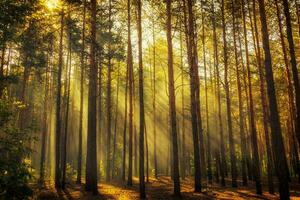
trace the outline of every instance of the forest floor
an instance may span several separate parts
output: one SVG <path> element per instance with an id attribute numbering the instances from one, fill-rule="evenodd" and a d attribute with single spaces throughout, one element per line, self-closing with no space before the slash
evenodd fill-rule
<path id="1" fill-rule="evenodd" d="M 96 200 L 101 199 L 132 200 L 139 199 L 138 179 L 134 179 L 134 185 L 131 187 L 127 187 L 126 185 L 115 182 L 109 184 L 101 183 L 98 186 L 99 196 L 94 196 L 84 191 L 84 187 L 73 183 L 72 184 L 68 184 L 66 190 L 57 190 L 52 186 L 54 185 L 49 183 L 42 189 L 36 189 L 36 195 L 34 199 L 53 200 L 63 199 L 64 200 L 79 200 L 77 199 Z M 217 184 L 215 184 L 203 187 L 203 193 L 193 193 L 193 178 L 187 178 L 181 182 L 182 197 L 180 199 L 195 199 L 199 200 L 222 199 L 222 200 L 259 199 L 269 200 L 274 199 L 278 199 L 278 194 L 272 195 L 269 194 L 266 187 L 263 188 L 265 192 L 261 196 L 255 194 L 255 190 L 254 183 L 250 183 L 250 186 L 246 187 L 230 188 L 230 182 L 227 183 L 227 187 L 221 187 Z M 149 183 L 146 184 L 147 199 L 156 200 L 178 199 L 172 196 L 173 189 L 172 180 L 168 177 L 159 177 L 159 179 L 150 179 Z M 290 188 L 291 192 L 292 200 L 300 200 L 300 185 L 292 183 Z"/>

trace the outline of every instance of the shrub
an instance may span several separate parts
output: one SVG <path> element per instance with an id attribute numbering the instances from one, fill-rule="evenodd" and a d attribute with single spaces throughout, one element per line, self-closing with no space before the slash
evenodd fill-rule
<path id="1" fill-rule="evenodd" d="M 28 199 L 33 193 L 31 189 L 28 184 L 32 176 L 30 172 L 30 168 L 31 168 L 29 160 L 27 159 L 31 151 L 29 143 L 34 139 L 30 135 L 30 131 L 26 129 L 27 130 L 21 130 L 16 127 L 16 114 L 19 108 L 18 104 L 15 102 L 11 102 L 4 100 L 0 100 L 0 199 Z"/>

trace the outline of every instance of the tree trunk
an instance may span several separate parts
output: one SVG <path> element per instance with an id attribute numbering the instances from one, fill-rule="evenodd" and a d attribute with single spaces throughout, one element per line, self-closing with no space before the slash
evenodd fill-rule
<path id="1" fill-rule="evenodd" d="M 290 138 L 293 142 L 291 143 L 292 147 L 291 148 L 296 150 L 297 153 L 297 146 L 294 141 L 295 137 L 297 133 L 296 131 L 297 121 L 296 113 L 295 112 L 296 110 L 294 102 L 294 94 L 290 71 L 288 58 L 286 46 L 285 42 L 285 38 L 283 32 L 283 28 L 281 15 L 278 0 L 275 0 L 277 14 L 277 18 L 278 22 L 280 36 L 282 49 L 284 59 L 286 75 L 286 81 L 288 93 L 289 105 L 289 115 L 291 127 L 290 132 Z M 298 179 L 300 182 L 300 173 L 299 158 L 295 159 L 297 167 Z M 297 157 L 299 156 L 294 155 Z"/>
<path id="2" fill-rule="evenodd" d="M 111 45 L 111 41 L 109 41 L 108 44 L 108 63 L 107 86 L 107 96 L 106 100 L 107 116 L 107 139 L 106 143 L 107 147 L 106 152 L 107 150 L 106 161 L 106 182 L 108 182 L 110 181 L 111 167 L 111 152 L 110 148 L 111 144 L 111 121 L 112 117 L 111 108 L 111 77 L 112 67 L 112 63 L 111 52 L 112 54 Z M 109 34 L 111 37 L 112 20 L 111 22 L 112 10 L 112 4 L 111 0 L 109 0 Z"/>
<path id="3" fill-rule="evenodd" d="M 148 143 L 148 138 L 147 133 L 146 122 L 144 122 L 145 124 L 145 140 L 146 156 L 146 182 L 149 183 L 149 158 Z"/>
<path id="4" fill-rule="evenodd" d="M 242 1 L 242 12 L 243 22 L 244 40 L 245 44 L 246 62 L 247 73 L 248 81 L 249 98 L 250 114 L 250 127 L 252 142 L 252 148 L 254 160 L 254 167 L 256 186 L 256 190 L 257 194 L 262 194 L 261 178 L 260 165 L 258 151 L 257 131 L 256 130 L 255 120 L 254 105 L 252 91 L 252 84 L 250 66 L 249 54 L 248 43 L 248 39 L 246 25 L 246 14 L 244 5 L 244 1 Z"/>
<path id="5" fill-rule="evenodd" d="M 187 45 L 187 54 L 189 66 L 190 82 L 190 100 L 191 102 L 190 107 L 192 126 L 193 141 L 194 151 L 194 176 L 195 192 L 201 192 L 201 169 L 200 158 L 199 137 L 199 130 L 197 116 L 197 100 L 196 96 L 198 87 L 196 82 L 198 74 L 196 74 L 195 55 L 194 35 L 194 21 L 193 8 L 193 4 L 192 0 L 187 0 L 187 10 L 185 4 L 185 0 L 184 0 L 184 4 L 185 24 L 186 35 Z"/>
<path id="6" fill-rule="evenodd" d="M 57 85 L 56 106 L 56 133 L 55 162 L 55 187 L 60 189 L 61 185 L 61 168 L 60 164 L 61 158 L 60 159 L 61 151 L 61 88 L 62 84 L 61 81 L 63 62 L 63 40 L 64 20 L 64 10 L 62 10 L 60 14 L 61 16 L 60 38 L 59 47 L 59 57 L 58 66 Z"/>
<path id="7" fill-rule="evenodd" d="M 115 165 L 116 149 L 117 133 L 118 113 L 118 109 L 119 93 L 119 85 L 120 79 L 119 81 L 120 77 L 120 62 L 118 65 L 117 74 L 118 72 L 117 77 L 117 87 L 116 102 L 115 119 L 114 135 L 113 144 L 113 150 L 112 167 L 112 179 L 114 179 L 115 171 L 116 173 L 117 169 L 115 169 Z"/>
<path id="8" fill-rule="evenodd" d="M 253 11 L 254 25 L 254 29 L 253 26 L 251 17 L 251 13 L 249 10 L 249 14 L 251 23 L 251 29 L 254 45 L 256 56 L 256 60 L 259 74 L 260 84 L 261 101 L 263 113 L 263 120 L 265 139 L 266 143 L 267 155 L 267 169 L 268 187 L 269 193 L 273 194 L 274 192 L 273 175 L 273 157 L 270 143 L 269 134 L 269 129 L 268 125 L 269 117 L 269 112 L 267 106 L 265 90 L 265 84 L 264 73 L 263 71 L 261 57 L 259 40 L 257 24 L 256 19 L 256 14 L 255 1 L 253 1 Z M 249 8 L 249 1 L 248 3 L 248 10 Z"/>
<path id="9" fill-rule="evenodd" d="M 205 19 L 203 6 L 203 2 L 201 0 L 201 7 L 202 15 L 201 13 L 202 25 L 202 47 L 203 57 L 204 73 L 205 91 L 205 98 L 206 124 L 207 143 L 207 155 L 206 153 L 207 159 L 207 176 L 210 183 L 212 183 L 212 176 L 211 157 L 211 144 L 210 137 L 209 122 L 209 118 L 208 99 L 208 95 L 207 78 L 206 53 L 206 49 L 205 41 L 206 37 L 205 32 Z"/>
<path id="10" fill-rule="evenodd" d="M 85 65 L 84 61 L 85 57 L 85 34 L 86 6 L 86 0 L 84 0 L 83 11 L 83 16 L 82 35 L 82 44 L 80 62 L 81 69 L 80 78 L 80 105 L 79 124 L 79 135 L 78 142 L 79 140 L 78 148 L 78 152 L 77 171 L 77 183 L 80 184 L 81 184 L 81 180 L 82 162 L 82 142 L 83 122 L 83 95 L 84 89 L 83 85 L 84 79 L 84 71 Z"/>
<path id="11" fill-rule="evenodd" d="M 131 35 L 131 15 L 130 17 L 131 11 L 130 12 L 131 6 L 131 0 L 128 0 L 127 4 L 128 20 L 127 18 L 128 31 L 128 36 L 127 61 L 128 73 L 129 81 L 128 79 L 129 87 L 129 140 L 128 149 L 129 147 L 128 154 L 128 177 L 127 184 L 128 186 L 132 186 L 132 177 L 133 147 L 133 98 L 133 91 L 134 93 L 133 81 L 134 77 L 133 76 L 133 61 L 132 54 Z"/>
<path id="12" fill-rule="evenodd" d="M 127 138 L 126 136 L 127 128 L 128 106 L 128 84 L 129 80 L 128 77 L 129 73 L 129 69 L 127 65 L 126 71 L 126 75 L 125 92 L 125 109 L 124 120 L 123 137 L 123 144 L 122 161 L 122 181 L 125 181 L 126 173 L 126 148 Z"/>
<path id="13" fill-rule="evenodd" d="M 65 189 L 66 179 L 66 172 L 67 154 L 67 143 L 68 135 L 69 109 L 70 90 L 70 86 L 71 68 L 71 59 L 72 61 L 71 54 L 71 41 L 69 41 L 69 63 L 67 63 L 66 74 L 66 84 L 65 82 L 66 93 L 63 95 L 66 95 L 66 100 L 65 104 L 66 104 L 65 122 L 64 133 L 63 135 L 64 137 L 62 141 L 62 159 L 61 163 L 62 167 L 62 188 Z M 69 68 L 68 66 L 69 64 Z"/>
<path id="14" fill-rule="evenodd" d="M 166 3 L 166 10 L 167 20 L 166 20 L 168 51 L 168 81 L 169 103 L 169 108 L 170 122 L 171 128 L 173 157 L 173 171 L 174 191 L 174 195 L 176 196 L 180 196 L 180 187 L 179 168 L 178 147 L 177 134 L 176 113 L 175 89 L 174 82 L 173 56 L 172 32 L 171 14 L 172 4 L 171 0 L 167 0 Z"/>
<path id="15" fill-rule="evenodd" d="M 41 186 L 44 184 L 45 176 L 45 169 L 46 151 L 46 144 L 48 128 L 47 119 L 48 100 L 49 84 L 49 67 L 50 63 L 49 54 L 48 52 L 47 59 L 46 71 L 45 80 L 45 86 L 44 101 L 43 116 L 43 120 L 41 144 L 41 150 L 40 169 L 40 173 L 39 182 Z"/>
<path id="16" fill-rule="evenodd" d="M 3 79 L 4 77 L 4 68 L 5 56 L 6 48 L 6 44 L 4 43 L 1 50 L 2 50 L 1 53 L 1 59 L 0 74 L 0 78 Z M 1 81 L 0 88 L 0 99 L 2 98 L 4 87 L 3 88 L 4 83 L 2 79 Z"/>
<path id="17" fill-rule="evenodd" d="M 182 179 L 185 179 L 186 173 L 186 169 L 187 165 L 186 164 L 187 160 L 186 151 L 185 132 L 185 112 L 184 93 L 184 72 L 183 65 L 184 67 L 183 60 L 183 44 L 182 31 L 180 31 L 180 59 L 181 77 L 181 110 L 182 126 L 182 130 L 181 149 L 181 175 Z M 182 24 L 180 26 L 182 29 Z"/>
<path id="18" fill-rule="evenodd" d="M 213 11 L 213 15 L 212 21 L 213 27 L 213 41 L 214 51 L 215 69 L 216 75 L 215 73 L 216 83 L 217 105 L 218 105 L 218 122 L 220 138 L 219 143 L 220 141 L 220 149 L 219 149 L 221 156 L 220 161 L 221 163 L 220 168 L 221 182 L 222 186 L 225 186 L 225 170 L 224 170 L 226 163 L 225 147 L 224 140 L 223 128 L 222 117 L 222 111 L 221 96 L 220 79 L 219 64 L 218 51 L 218 47 L 216 31 L 216 26 L 215 11 Z M 214 4 L 213 6 L 213 10 L 214 10 Z"/>
<path id="19" fill-rule="evenodd" d="M 143 70 L 142 49 L 142 34 L 141 11 L 142 5 L 141 0 L 137 0 L 137 25 L 138 45 L 138 51 L 139 71 L 139 102 L 140 110 L 139 108 L 140 114 L 139 112 L 140 118 L 140 122 L 139 133 L 140 131 L 139 140 L 139 157 L 140 155 L 139 164 L 139 178 L 140 196 L 143 200 L 144 199 L 146 198 L 145 187 L 144 166 L 144 134 L 145 126 L 144 121 L 145 123 L 144 102 L 144 89 Z"/>
<path id="20" fill-rule="evenodd" d="M 96 155 L 97 147 L 96 139 L 97 137 L 96 132 L 97 122 L 96 118 L 96 114 L 97 102 L 96 104 L 97 96 L 97 67 L 95 58 L 96 44 L 96 4 L 97 6 L 96 0 L 91 0 L 91 39 L 90 58 L 89 81 L 88 109 L 88 124 L 87 147 L 86 170 L 86 191 L 92 191 L 94 195 L 98 193 L 97 186 L 97 153 Z"/>
<path id="21" fill-rule="evenodd" d="M 274 161 L 279 182 L 279 187 L 280 199 L 286 199 L 286 200 L 290 199 L 289 187 L 288 178 L 288 171 L 286 158 L 284 145 L 281 130 L 279 117 L 277 103 L 274 81 L 272 66 L 271 54 L 270 50 L 269 41 L 269 35 L 268 31 L 264 0 L 259 0 L 259 6 L 261 25 L 262 38 L 265 56 L 265 68 L 266 72 L 267 88 L 270 112 L 270 120 L 272 139 L 273 153 L 274 157 Z"/>
<path id="22" fill-rule="evenodd" d="M 292 28 L 291 19 L 289 8 L 289 4 L 287 0 L 283 0 L 283 4 L 284 12 L 286 20 L 286 30 L 289 47 L 290 59 L 293 77 L 294 88 L 295 92 L 296 115 L 295 122 L 295 130 L 297 137 L 299 145 L 300 145 L 300 86 L 298 74 L 297 64 L 295 52 L 295 47 L 293 37 L 293 32 Z"/>

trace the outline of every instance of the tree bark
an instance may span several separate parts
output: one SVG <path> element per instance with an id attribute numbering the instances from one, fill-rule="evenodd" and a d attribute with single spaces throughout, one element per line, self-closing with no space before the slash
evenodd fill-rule
<path id="1" fill-rule="evenodd" d="M 61 185 L 61 168 L 60 163 L 61 157 L 60 159 L 61 151 L 61 85 L 62 85 L 61 81 L 63 62 L 63 45 L 64 15 L 64 10 L 62 10 L 60 14 L 61 16 L 60 34 L 59 49 L 58 73 L 57 78 L 57 85 L 56 106 L 56 129 L 55 158 L 55 187 L 60 189 Z"/>
<path id="2" fill-rule="evenodd" d="M 188 61 L 189 65 L 190 83 L 190 100 L 191 102 L 190 107 L 192 126 L 193 143 L 194 149 L 194 176 L 195 192 L 201 192 L 201 169 L 200 158 L 199 137 L 199 131 L 197 113 L 197 99 L 196 97 L 198 88 L 197 85 L 197 78 L 198 74 L 196 74 L 195 55 L 194 35 L 194 23 L 193 4 L 193 0 L 187 0 L 187 10 L 185 4 L 185 0 L 184 1 L 184 13 L 187 19 L 185 20 L 187 47 Z"/>
<path id="3" fill-rule="evenodd" d="M 166 3 L 166 8 L 167 20 L 166 20 L 168 51 L 168 80 L 169 102 L 169 113 L 170 117 L 171 133 L 172 137 L 173 163 L 173 173 L 174 191 L 174 195 L 176 196 L 180 196 L 180 188 L 179 167 L 178 148 L 177 133 L 176 112 L 175 90 L 174 81 L 173 57 L 172 31 L 171 14 L 172 4 L 171 0 L 167 0 Z"/>
<path id="4" fill-rule="evenodd" d="M 248 82 L 249 99 L 250 113 L 250 127 L 252 142 L 252 148 L 254 159 L 254 169 L 255 173 L 256 189 L 257 194 L 262 194 L 261 175 L 260 169 L 260 165 L 258 151 L 258 147 L 257 134 L 255 122 L 254 104 L 253 100 L 252 87 L 252 83 L 250 67 L 249 53 L 248 44 L 248 38 L 246 26 L 246 14 L 244 5 L 244 1 L 242 1 L 242 11 L 243 23 L 244 39 L 245 45 L 246 63 Z"/>
<path id="5" fill-rule="evenodd" d="M 141 0 L 137 0 L 137 25 L 138 45 L 138 51 L 139 71 L 139 102 L 140 110 L 139 108 L 140 114 L 139 112 L 140 117 L 139 132 L 140 132 L 139 139 L 139 157 L 140 155 L 139 164 L 139 178 L 140 196 L 143 200 L 144 199 L 146 198 L 145 187 L 144 166 L 144 134 L 145 126 L 144 122 L 145 118 L 144 107 L 144 86 L 143 69 L 142 48 L 142 32 L 141 13 L 142 5 Z"/>
<path id="6" fill-rule="evenodd" d="M 82 44 L 80 62 L 81 69 L 80 78 L 80 100 L 79 127 L 79 135 L 78 142 L 79 140 L 78 148 L 78 152 L 77 171 L 77 181 L 75 181 L 79 184 L 81 184 L 81 180 L 82 162 L 82 141 L 83 121 L 83 95 L 84 89 L 83 85 L 84 79 L 84 71 L 85 65 L 84 61 L 85 57 L 85 27 L 86 21 L 85 23 L 86 17 L 86 0 L 84 0 L 83 11 L 83 16 L 82 35 Z"/>
<path id="7" fill-rule="evenodd" d="M 118 115 L 118 110 L 119 106 L 118 108 L 119 96 L 119 90 L 120 74 L 120 63 L 118 64 L 117 75 L 117 87 L 116 102 L 115 119 L 114 135 L 113 144 L 113 149 L 112 166 L 112 179 L 114 179 L 115 171 L 116 173 L 117 169 L 115 169 L 115 165 L 116 149 L 117 137 Z"/>
<path id="8" fill-rule="evenodd" d="M 297 158 L 295 159 L 299 183 L 300 181 L 300 167 L 296 143 L 293 141 L 296 139 L 295 136 L 297 137 L 296 127 L 297 121 L 296 113 L 295 112 L 296 110 L 294 102 L 295 95 L 294 94 L 292 82 L 291 77 L 289 64 L 286 46 L 285 42 L 285 38 L 283 32 L 282 18 L 281 15 L 278 0 L 275 0 L 277 15 L 278 24 L 280 36 L 282 49 L 285 66 L 286 76 L 286 81 L 288 93 L 289 105 L 289 111 L 290 125 L 291 127 L 289 135 L 292 141 L 291 145 L 293 146 L 291 148 L 297 150 L 291 153 Z M 296 154 L 293 153 L 295 152 Z"/>
<path id="9" fill-rule="evenodd" d="M 107 96 L 106 100 L 107 116 L 107 139 L 106 143 L 107 147 L 106 152 L 107 150 L 106 161 L 106 182 L 109 182 L 111 177 L 110 178 L 111 172 L 111 152 L 110 148 L 111 144 L 111 129 L 112 129 L 111 125 L 112 117 L 111 112 L 112 108 L 111 101 L 111 83 L 112 63 L 112 59 L 111 55 L 112 55 L 111 45 L 111 41 L 109 41 L 108 44 L 108 62 L 107 87 Z M 111 21 L 112 13 L 112 4 L 111 0 L 109 0 L 109 34 L 111 37 L 112 19 Z"/>
<path id="10" fill-rule="evenodd" d="M 295 47 L 293 37 L 293 33 L 291 21 L 291 17 L 289 9 L 289 4 L 287 0 L 283 0 L 283 4 L 284 12 L 286 20 L 286 32 L 289 46 L 290 60 L 292 70 L 294 87 L 295 97 L 296 111 L 295 126 L 295 130 L 297 137 L 299 145 L 300 145 L 300 86 L 298 74 L 297 64 L 295 51 Z"/>
<path id="11" fill-rule="evenodd" d="M 128 73 L 129 81 L 128 79 L 129 87 L 129 140 L 128 149 L 129 147 L 128 154 L 128 177 L 127 184 L 128 186 L 132 186 L 132 174 L 133 154 L 133 105 L 133 91 L 134 93 L 133 81 L 134 77 L 133 76 L 133 61 L 132 54 L 131 35 L 131 10 L 130 12 L 131 6 L 131 0 L 128 0 L 127 5 L 128 18 L 127 20 L 128 30 L 128 34 L 127 61 Z"/>
<path id="12" fill-rule="evenodd" d="M 280 199 L 286 199 L 286 200 L 290 199 L 289 186 L 288 179 L 289 179 L 288 175 L 288 171 L 286 158 L 284 145 L 281 130 L 279 117 L 277 103 L 274 81 L 271 56 L 269 41 L 269 35 L 266 16 L 265 8 L 265 4 L 264 0 L 259 0 L 259 6 L 261 25 L 262 38 L 265 56 L 265 65 L 267 85 L 268 98 L 269 102 L 271 132 L 272 136 L 272 141 L 274 160 L 276 171 L 278 177 L 279 183 L 279 187 Z"/>
<path id="13" fill-rule="evenodd" d="M 91 0 L 91 22 L 90 20 L 91 28 L 91 39 L 90 58 L 89 81 L 88 109 L 88 124 L 87 147 L 86 170 L 86 191 L 92 191 L 94 195 L 98 193 L 97 184 L 97 157 L 96 153 L 97 149 L 96 137 L 96 129 L 97 125 L 96 114 L 97 102 L 96 104 L 97 96 L 97 68 L 95 56 L 96 46 L 96 4 L 97 6 L 96 0 Z"/>
<path id="14" fill-rule="evenodd" d="M 212 21 L 213 27 L 213 39 L 214 53 L 215 67 L 216 77 L 215 75 L 216 81 L 216 93 L 217 97 L 218 113 L 218 121 L 220 140 L 219 138 L 220 145 L 220 149 L 219 149 L 221 157 L 220 160 L 220 168 L 221 182 L 222 186 L 225 186 L 225 175 L 226 157 L 225 152 L 224 135 L 223 131 L 222 114 L 221 94 L 220 81 L 219 63 L 218 52 L 218 47 L 216 31 L 216 26 L 215 11 L 213 11 L 213 23 Z M 213 4 L 213 8 L 214 10 L 214 6 Z"/>

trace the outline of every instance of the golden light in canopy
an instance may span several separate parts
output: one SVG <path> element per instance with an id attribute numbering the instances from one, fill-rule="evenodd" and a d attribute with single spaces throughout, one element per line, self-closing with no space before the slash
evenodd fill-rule
<path id="1" fill-rule="evenodd" d="M 59 7 L 60 3 L 60 0 L 46 0 L 45 3 L 46 7 L 50 10 L 53 10 Z"/>

